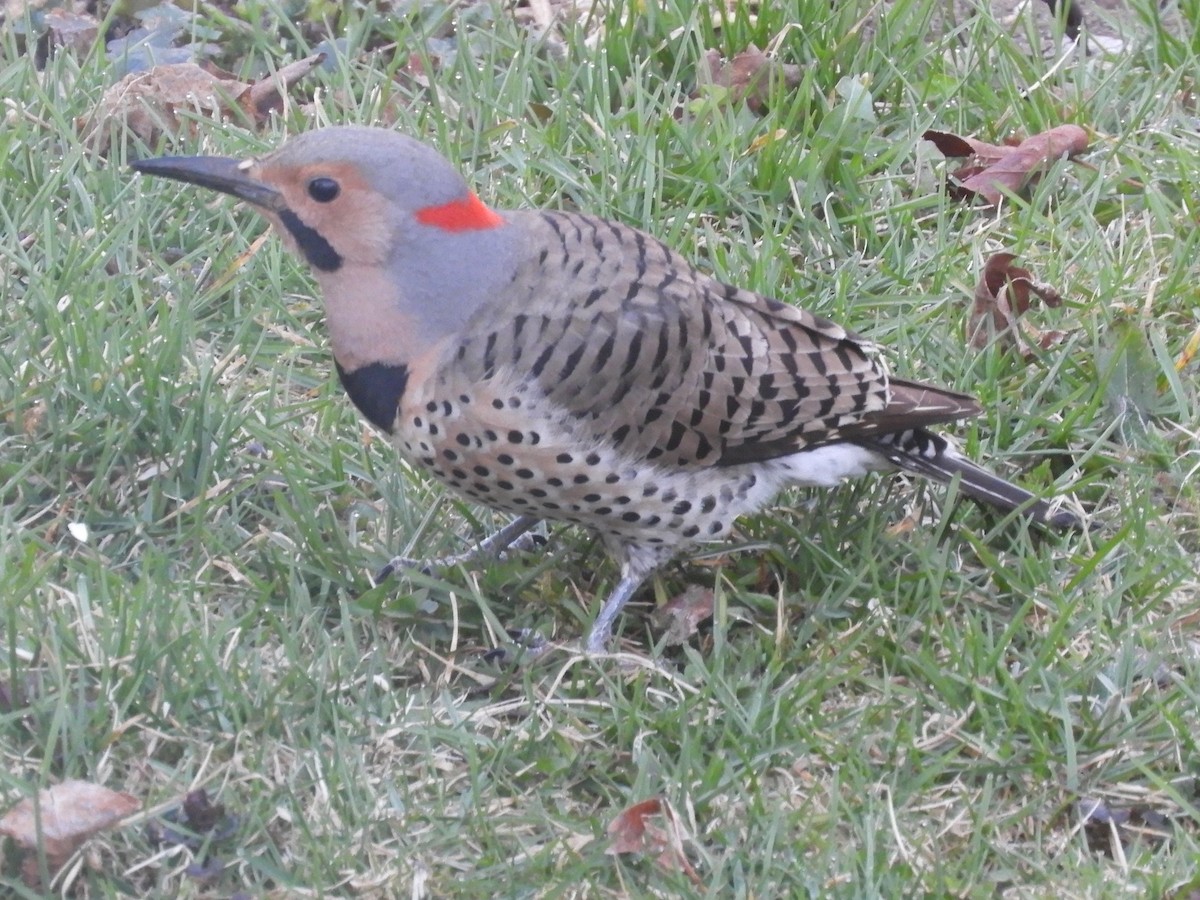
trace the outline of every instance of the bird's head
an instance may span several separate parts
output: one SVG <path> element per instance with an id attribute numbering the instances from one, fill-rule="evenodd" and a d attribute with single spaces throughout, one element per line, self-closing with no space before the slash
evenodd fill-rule
<path id="1" fill-rule="evenodd" d="M 133 162 L 132 167 L 141 173 L 174 179 L 230 194 L 252 204 L 274 224 L 287 245 L 321 274 L 334 273 L 347 263 L 362 266 L 382 265 L 395 248 L 423 231 L 455 233 L 493 228 L 503 223 L 500 216 L 480 202 L 454 167 L 434 149 L 402 134 L 378 128 L 341 125 L 298 134 L 266 157 L 243 160 L 220 157 L 162 157 Z"/>

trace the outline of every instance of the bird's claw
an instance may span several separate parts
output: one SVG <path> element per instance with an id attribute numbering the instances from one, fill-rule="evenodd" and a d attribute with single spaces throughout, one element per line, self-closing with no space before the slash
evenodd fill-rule
<path id="1" fill-rule="evenodd" d="M 465 552 L 444 557 L 425 560 L 401 556 L 395 557 L 381 568 L 374 577 L 374 582 L 377 586 L 403 569 L 415 571 L 430 577 L 435 570 L 452 568 L 485 557 L 504 560 L 511 550 L 526 551 L 541 548 L 548 542 L 546 536 L 528 531 L 540 521 L 532 517 L 519 517 L 480 543 L 477 547 Z"/>
<path id="2" fill-rule="evenodd" d="M 434 565 L 439 561 L 429 561 L 406 557 L 396 556 L 377 571 L 373 577 L 374 586 L 378 586 L 403 570 L 412 570 L 426 576 L 432 576 L 434 569 Z"/>

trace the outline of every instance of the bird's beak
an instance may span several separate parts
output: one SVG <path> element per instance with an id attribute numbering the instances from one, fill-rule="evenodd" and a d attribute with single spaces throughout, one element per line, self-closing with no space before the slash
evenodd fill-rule
<path id="1" fill-rule="evenodd" d="M 202 156 L 189 157 L 161 157 L 135 161 L 130 164 L 133 169 L 144 174 L 164 177 L 196 185 L 232 195 L 268 211 L 279 212 L 286 210 L 286 205 L 281 194 L 272 188 L 246 175 L 247 163 L 233 158 Z"/>

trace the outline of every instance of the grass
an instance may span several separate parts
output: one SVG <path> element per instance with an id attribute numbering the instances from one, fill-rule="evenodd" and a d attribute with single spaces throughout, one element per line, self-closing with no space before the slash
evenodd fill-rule
<path id="1" fill-rule="evenodd" d="M 792 493 L 742 525 L 735 540 L 668 567 L 623 619 L 621 660 L 585 660 L 570 649 L 617 576 L 588 535 L 555 528 L 547 552 L 372 588 L 368 574 L 393 555 L 457 551 L 500 523 L 423 482 L 356 415 L 334 382 L 314 285 L 273 239 L 246 258 L 263 222 L 225 199 L 130 176 L 121 147 L 109 161 L 90 155 L 73 126 L 117 76 L 102 54 L 54 53 L 39 74 L 8 22 L 0 46 L 0 93 L 5 105 L 0 386 L 1 808 L 69 776 L 103 783 L 141 798 L 143 819 L 95 838 L 49 890 L 85 896 L 832 896 L 1163 896 L 1195 885 L 1197 849 L 1197 518 L 1196 365 L 1174 365 L 1199 326 L 1195 45 L 1155 25 L 1122 56 L 1078 58 L 1062 67 L 1032 56 L 986 11 L 950 24 L 936 53 L 925 49 L 939 3 L 801 2 L 724 22 L 683 0 L 599 10 L 538 41 L 501 8 L 415 4 L 392 15 L 314 2 L 288 10 L 266 3 L 199 12 L 242 75 L 271 70 L 330 36 L 346 37 L 345 54 L 303 87 L 315 96 L 259 133 L 194 114 L 191 132 L 145 152 L 259 153 L 313 122 L 392 121 L 462 162 L 489 203 L 581 208 L 648 228 L 727 280 L 806 305 L 882 342 L 893 371 L 975 392 L 987 411 L 957 432 L 968 451 L 1039 491 L 1069 493 L 1095 514 L 1092 532 L 1048 536 L 903 479 L 875 479 L 826 493 Z M 1030 194 L 992 215 L 952 202 L 921 132 L 930 126 L 994 140 L 1067 122 L 1094 131 L 1085 166 L 1057 162 Z M 1036 319 L 1069 335 L 1028 363 L 998 348 L 965 352 L 963 324 L 982 259 L 1004 248 L 1069 299 Z M 698 57 L 710 48 L 733 54 L 751 42 L 804 67 L 799 87 L 775 92 L 763 117 L 710 91 L 688 101 Z M 606 828 L 622 809 L 659 795 L 679 814 L 700 885 L 641 856 L 609 856 Z M 234 818 L 234 833 L 205 852 L 151 844 L 142 827 L 200 786 Z M 684 647 L 664 647 L 646 612 L 690 583 L 716 585 L 717 623 Z M 1107 841 L 1082 825 L 1077 802 L 1167 815 L 1170 837 Z M 483 654 L 517 627 L 534 628 L 557 643 L 544 657 L 504 669 Z M 412 53 L 426 59 L 428 87 L 399 71 Z M 0 883 L 12 895 L 35 896 L 6 865 Z M 206 857 L 225 867 L 203 879 L 187 866 Z M 1178 4 L 1195 33 L 1198 4 Z"/>

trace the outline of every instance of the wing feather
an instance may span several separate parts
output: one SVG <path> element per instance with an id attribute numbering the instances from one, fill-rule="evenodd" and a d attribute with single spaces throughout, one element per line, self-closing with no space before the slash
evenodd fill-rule
<path id="1" fill-rule="evenodd" d="M 528 212 L 513 216 L 530 234 L 529 247 L 551 246 L 555 252 L 532 253 L 519 265 L 509 291 L 475 315 L 456 355 L 458 377 L 515 385 L 536 396 L 533 408 L 571 430 L 584 445 L 609 445 L 631 456 L 674 466 L 732 465 L 769 459 L 821 444 L 928 425 L 978 413 L 978 406 L 967 396 L 917 383 L 891 380 L 870 343 L 832 322 L 802 310 L 713 280 L 657 240 L 627 226 L 575 214 Z"/>

